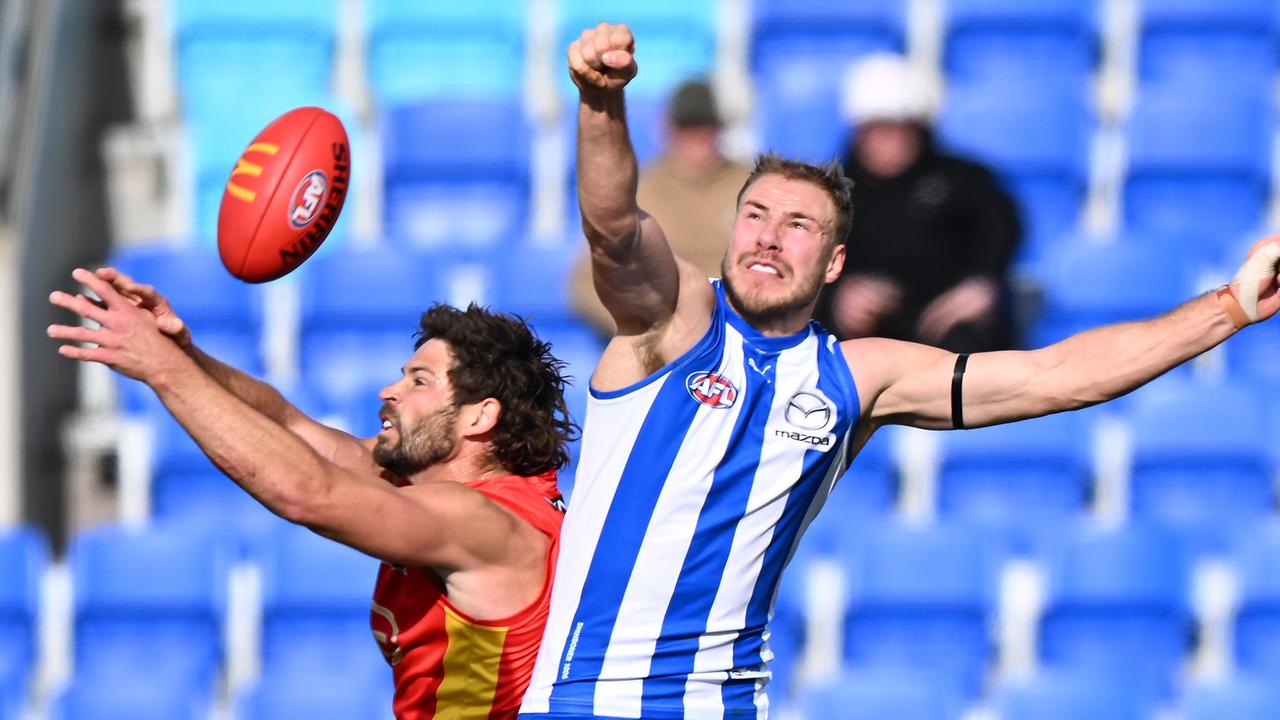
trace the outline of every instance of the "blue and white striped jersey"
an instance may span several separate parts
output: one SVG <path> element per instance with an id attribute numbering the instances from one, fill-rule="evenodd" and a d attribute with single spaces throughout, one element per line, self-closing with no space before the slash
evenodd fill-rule
<path id="1" fill-rule="evenodd" d="M 714 281 L 718 301 L 708 333 L 683 356 L 635 385 L 615 392 L 591 391 L 576 485 L 564 525 L 549 621 L 522 713 L 627 718 L 764 718 L 767 714 L 767 628 L 780 575 L 801 535 L 847 466 L 859 405 L 852 375 L 834 338 L 814 322 L 805 331 L 785 337 L 765 337 L 729 308 L 720 281 Z"/>

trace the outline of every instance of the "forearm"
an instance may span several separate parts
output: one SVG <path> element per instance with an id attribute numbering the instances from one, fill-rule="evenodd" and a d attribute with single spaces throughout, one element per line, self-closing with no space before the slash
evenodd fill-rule
<path id="1" fill-rule="evenodd" d="M 217 467 L 270 510 L 292 521 L 307 524 L 314 514 L 311 509 L 322 504 L 332 488 L 334 466 L 325 461 L 302 439 L 248 404 L 194 363 L 175 362 L 149 382 L 158 397 Z"/>
<path id="2" fill-rule="evenodd" d="M 248 405 L 276 423 L 285 424 L 294 408 L 275 388 L 264 382 L 207 354 L 193 344 L 186 348 L 188 353 L 205 372 L 221 386 Z"/>
<path id="3" fill-rule="evenodd" d="M 577 152 L 577 174 L 578 196 L 584 230 L 593 247 L 622 243 L 634 239 L 638 231 L 638 209 L 636 197 L 638 181 L 638 163 L 631 144 L 625 118 L 625 102 L 621 90 L 606 94 L 584 94 L 579 106 Z"/>
<path id="4" fill-rule="evenodd" d="M 1042 395 L 1059 405 L 1054 410 L 1071 409 L 1106 401 L 1127 393 L 1178 365 L 1218 345 L 1236 332 L 1236 328 L 1213 293 L 1207 293 L 1184 304 L 1164 315 L 1147 321 L 1115 324 L 1084 332 L 1037 352 L 1045 367 L 1038 382 Z"/>

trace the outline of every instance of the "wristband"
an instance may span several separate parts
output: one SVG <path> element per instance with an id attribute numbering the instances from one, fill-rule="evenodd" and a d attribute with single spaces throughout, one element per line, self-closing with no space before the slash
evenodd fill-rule
<path id="1" fill-rule="evenodd" d="M 1232 293 L 1229 285 L 1223 285 L 1214 292 L 1218 300 L 1223 309 L 1237 330 L 1242 329 L 1251 323 L 1250 319 Z"/>

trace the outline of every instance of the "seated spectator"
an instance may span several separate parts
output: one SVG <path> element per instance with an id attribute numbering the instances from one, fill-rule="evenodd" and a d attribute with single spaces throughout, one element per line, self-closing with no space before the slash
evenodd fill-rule
<path id="1" fill-rule="evenodd" d="M 1014 200 L 1000 188 L 992 171 L 972 161 L 950 156 L 935 146 L 928 123 L 929 105 L 926 81 L 900 56 L 883 54 L 870 57 L 850 69 L 843 99 L 845 113 L 855 129 L 844 161 L 845 173 L 854 180 L 854 220 L 847 243 L 847 259 L 842 278 L 827 288 L 814 316 L 840 338 L 879 336 L 925 343 L 956 352 L 979 352 L 1013 346 L 1006 306 L 1008 267 L 1022 232 Z"/>

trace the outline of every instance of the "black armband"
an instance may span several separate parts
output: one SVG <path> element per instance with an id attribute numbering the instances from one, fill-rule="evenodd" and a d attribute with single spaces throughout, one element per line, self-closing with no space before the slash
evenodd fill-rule
<path id="1" fill-rule="evenodd" d="M 953 372 L 951 387 L 951 396 L 953 429 L 965 429 L 963 414 L 963 407 L 962 394 L 963 378 L 969 356 L 969 353 L 961 353 L 957 357 Z"/>

